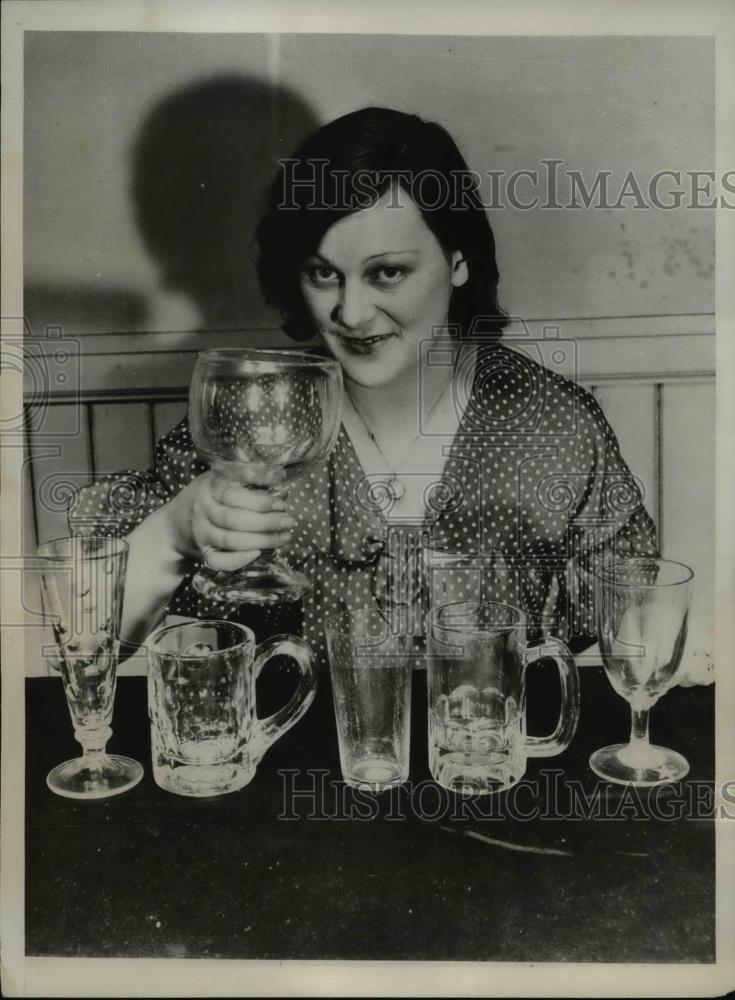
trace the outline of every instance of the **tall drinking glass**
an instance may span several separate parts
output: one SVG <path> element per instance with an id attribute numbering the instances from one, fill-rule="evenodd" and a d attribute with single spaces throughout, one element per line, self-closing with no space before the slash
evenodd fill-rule
<path id="1" fill-rule="evenodd" d="M 340 427 L 342 388 L 341 367 L 337 361 L 297 351 L 246 349 L 217 349 L 199 353 L 190 389 L 190 416 L 192 436 L 197 449 L 219 473 L 236 482 L 285 494 L 289 485 L 325 460 L 336 442 Z M 194 587 L 203 595 L 219 601 L 264 604 L 297 599 L 312 587 L 310 579 L 290 568 L 275 550 L 263 551 L 255 561 L 234 572 L 214 571 L 203 565 L 193 579 Z"/>
<path id="2" fill-rule="evenodd" d="M 75 536 L 41 545 L 27 566 L 38 574 L 45 619 L 52 625 L 55 641 L 55 667 L 61 674 L 76 739 L 82 746 L 83 756 L 56 766 L 47 777 L 48 787 L 57 794 L 71 798 L 94 799 L 108 797 L 128 790 L 139 782 L 143 774 L 141 765 L 128 757 L 106 754 L 105 747 L 112 734 L 110 726 L 114 702 L 122 604 L 129 545 L 124 540 L 101 536 Z"/>
<path id="3" fill-rule="evenodd" d="M 650 786 L 681 779 L 688 773 L 689 765 L 682 755 L 672 750 L 650 744 L 648 727 L 650 707 L 674 684 L 685 644 L 693 571 L 684 564 L 668 560 L 643 557 L 610 561 L 596 570 L 598 636 L 606 673 L 614 690 L 630 704 L 632 713 L 631 737 L 628 743 L 609 746 L 596 751 L 590 758 L 590 766 L 594 773 L 609 781 L 640 786 Z"/>
<path id="4" fill-rule="evenodd" d="M 325 628 L 329 657 L 342 775 L 347 784 L 375 792 L 382 791 L 407 781 L 409 768 L 412 637 L 392 632 L 388 621 L 378 610 L 362 609 L 333 616 L 328 619 Z"/>

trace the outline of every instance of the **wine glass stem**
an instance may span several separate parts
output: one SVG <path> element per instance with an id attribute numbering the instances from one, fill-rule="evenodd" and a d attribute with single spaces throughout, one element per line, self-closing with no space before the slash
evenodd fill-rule
<path id="1" fill-rule="evenodd" d="M 630 743 L 634 747 L 642 749 L 649 747 L 649 708 L 637 708 L 631 705 L 632 719 Z"/>
<path id="2" fill-rule="evenodd" d="M 104 755 L 107 742 L 113 733 L 109 727 L 93 730 L 75 729 L 75 737 L 82 747 L 84 756 L 91 759 L 98 758 Z"/>
<path id="3" fill-rule="evenodd" d="M 278 548 L 270 548 L 268 549 L 262 549 L 259 554 L 257 561 L 260 563 L 280 562 L 280 552 Z M 284 501 L 287 499 L 289 487 L 285 484 L 280 484 L 275 486 L 266 486 L 261 488 Z"/>

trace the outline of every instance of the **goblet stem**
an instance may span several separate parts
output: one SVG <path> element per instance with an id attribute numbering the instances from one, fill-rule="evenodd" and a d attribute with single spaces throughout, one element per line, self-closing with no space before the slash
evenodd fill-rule
<path id="1" fill-rule="evenodd" d="M 89 759 L 90 763 L 94 760 L 105 756 L 106 745 L 112 734 L 112 729 L 108 726 L 98 730 L 93 730 L 75 729 L 75 738 L 82 748 L 84 757 Z"/>
<path id="2" fill-rule="evenodd" d="M 638 746 L 642 750 L 650 746 L 649 737 L 649 721 L 650 707 L 639 708 L 631 705 L 631 735 L 630 739 L 631 745 Z"/>
<path id="3" fill-rule="evenodd" d="M 280 554 L 279 549 L 263 549 L 256 559 L 237 570 L 231 571 L 214 571 L 204 566 L 193 577 L 193 586 L 198 592 L 209 599 L 231 603 L 263 605 L 297 600 L 312 588 L 312 583 L 305 575 L 289 567 Z M 285 499 L 287 488 L 285 484 L 259 486 L 248 482 L 250 488 L 259 488 Z"/>
<path id="4" fill-rule="evenodd" d="M 629 743 L 621 748 L 619 754 L 620 758 L 627 766 L 637 770 L 642 770 L 658 760 L 659 755 L 651 746 L 649 739 L 649 720 L 650 706 L 641 707 L 631 704 L 631 732 Z"/>

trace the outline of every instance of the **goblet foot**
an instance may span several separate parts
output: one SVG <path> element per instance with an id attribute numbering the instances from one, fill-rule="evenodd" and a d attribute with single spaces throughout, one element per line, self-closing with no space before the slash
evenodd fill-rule
<path id="1" fill-rule="evenodd" d="M 261 556 L 248 565 L 232 572 L 214 571 L 203 568 L 195 574 L 192 581 L 195 589 L 203 596 L 211 600 L 230 603 L 266 605 L 298 600 L 313 587 L 311 580 L 303 574 L 292 569 L 280 559 L 268 559 Z"/>
<path id="2" fill-rule="evenodd" d="M 611 782 L 633 785 L 639 787 L 648 787 L 679 780 L 685 777 L 689 770 L 689 764 L 682 755 L 672 750 L 653 745 L 647 745 L 640 747 L 628 743 L 614 745 L 603 748 L 592 754 L 589 763 L 593 772 L 600 777 Z"/>
<path id="3" fill-rule="evenodd" d="M 63 763 L 54 768 L 47 776 L 47 786 L 55 793 L 61 796 L 79 799 L 101 799 L 123 793 L 138 784 L 144 773 L 142 766 L 136 761 L 124 756 L 103 754 L 92 756 L 83 756 Z"/>

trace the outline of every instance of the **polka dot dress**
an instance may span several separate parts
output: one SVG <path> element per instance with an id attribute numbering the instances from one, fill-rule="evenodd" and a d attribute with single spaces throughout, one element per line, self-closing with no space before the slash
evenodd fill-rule
<path id="1" fill-rule="evenodd" d="M 428 496 L 426 513 L 421 523 L 396 525 L 365 501 L 365 474 L 344 427 L 328 462 L 292 485 L 288 497 L 289 513 L 297 520 L 291 543 L 281 554 L 313 580 L 313 590 L 299 603 L 268 607 L 229 607 L 208 602 L 193 590 L 190 574 L 171 597 L 170 614 L 235 619 L 252 627 L 259 641 L 277 632 L 301 633 L 314 648 L 322 668 L 326 666 L 324 624 L 328 615 L 362 607 L 399 608 L 412 631 L 429 606 L 460 600 L 494 600 L 520 607 L 527 613 L 531 636 L 549 633 L 580 647 L 595 638 L 593 566 L 610 555 L 656 555 L 656 531 L 643 505 L 640 488 L 621 457 L 616 439 L 595 399 L 579 386 L 498 343 L 480 350 L 470 393 L 444 469 Z M 107 476 L 81 490 L 70 510 L 71 529 L 125 535 L 209 467 L 196 454 L 186 419 L 158 442 L 155 470 Z"/>

